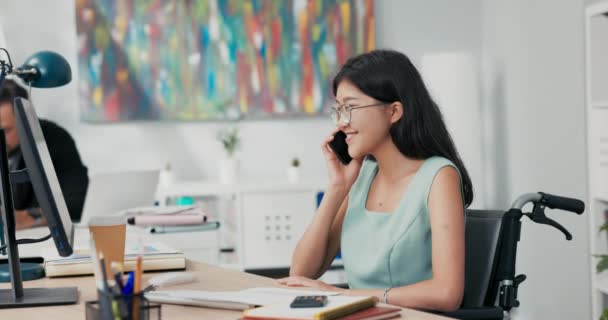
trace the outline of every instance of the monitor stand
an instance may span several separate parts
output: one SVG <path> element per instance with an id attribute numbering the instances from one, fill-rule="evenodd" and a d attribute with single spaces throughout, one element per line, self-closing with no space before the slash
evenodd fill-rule
<path id="1" fill-rule="evenodd" d="M 15 234 L 16 229 L 15 224 L 14 210 L 11 189 L 11 173 L 8 166 L 8 161 L 5 130 L 0 129 L 0 213 L 2 213 L 2 221 L 4 225 L 4 235 L 6 244 L 12 289 L 0 289 L 0 308 L 11 308 L 74 304 L 78 302 L 78 287 L 47 288 L 23 288 L 18 249 L 18 244 Z M 23 177 L 23 171 L 16 175 L 19 176 L 18 180 Z"/>
<path id="2" fill-rule="evenodd" d="M 33 307 L 40 306 L 62 305 L 67 304 L 74 304 L 78 302 L 78 291 L 77 287 L 61 287 L 57 288 L 26 288 L 22 290 L 23 295 L 19 298 L 15 299 L 13 294 L 13 290 L 9 289 L 0 290 L 0 309 L 5 308 Z"/>

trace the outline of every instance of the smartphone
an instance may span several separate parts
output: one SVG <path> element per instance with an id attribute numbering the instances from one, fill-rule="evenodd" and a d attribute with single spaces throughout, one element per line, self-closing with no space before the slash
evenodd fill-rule
<path id="1" fill-rule="evenodd" d="M 298 296 L 291 302 L 290 307 L 293 308 L 316 308 L 323 307 L 327 304 L 328 300 L 327 296 L 319 295 L 315 295 L 313 296 Z"/>
<path id="2" fill-rule="evenodd" d="M 348 165 L 352 159 L 348 152 L 348 146 L 346 142 L 346 135 L 343 131 L 339 131 L 334 135 L 334 139 L 329 143 L 330 148 L 333 150 L 340 162 L 341 162 L 345 165 Z"/>

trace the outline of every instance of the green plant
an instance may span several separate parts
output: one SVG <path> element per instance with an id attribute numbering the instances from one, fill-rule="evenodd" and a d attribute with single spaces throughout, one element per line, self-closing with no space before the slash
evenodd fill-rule
<path id="1" fill-rule="evenodd" d="M 604 254 L 600 255 L 593 255 L 598 258 L 599 258 L 599 260 L 596 266 L 596 272 L 599 273 L 603 272 L 604 270 L 608 269 L 608 255 Z M 599 229 L 599 232 L 606 231 L 608 231 L 608 223 L 604 223 Z"/>
<path id="2" fill-rule="evenodd" d="M 299 167 L 300 163 L 299 159 L 298 158 L 294 158 L 291 163 L 292 167 L 297 167 L 295 168 Z"/>
<path id="3" fill-rule="evenodd" d="M 608 255 L 604 254 L 600 255 L 593 255 L 598 258 L 599 258 L 599 260 L 596 266 L 596 273 L 600 273 L 608 269 Z M 608 309 L 605 309 L 599 319 L 600 320 L 608 320 Z M 599 232 L 606 231 L 608 231 L 608 223 L 606 223 L 599 227 Z"/>
<path id="4" fill-rule="evenodd" d="M 218 138 L 222 144 L 228 156 L 231 157 L 233 156 L 240 142 L 238 134 L 238 130 L 235 126 L 234 128 L 221 130 L 218 134 Z"/>

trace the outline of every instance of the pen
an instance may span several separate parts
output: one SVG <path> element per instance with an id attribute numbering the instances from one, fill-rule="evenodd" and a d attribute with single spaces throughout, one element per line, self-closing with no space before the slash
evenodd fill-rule
<path id="1" fill-rule="evenodd" d="M 106 294 L 110 294 L 112 292 L 110 292 L 107 280 L 108 280 L 107 273 L 105 266 L 105 260 L 102 255 L 99 259 L 99 262 L 101 270 L 103 281 L 103 289 Z"/>
<path id="2" fill-rule="evenodd" d="M 123 288 L 124 290 L 124 285 L 122 277 L 122 266 L 120 263 L 112 261 L 111 265 L 111 269 L 114 276 L 114 279 L 120 290 L 119 294 L 122 293 Z"/>
<path id="3" fill-rule="evenodd" d="M 113 286 L 112 289 L 112 293 L 114 297 L 112 303 L 112 307 L 115 319 L 121 319 L 128 316 L 128 314 L 127 301 L 125 296 L 121 296 L 121 291 L 117 286 Z"/>
<path id="4" fill-rule="evenodd" d="M 121 318 L 121 314 L 119 309 L 118 302 L 117 300 L 113 300 L 112 303 L 112 311 L 114 319 L 115 320 L 120 320 Z"/>
<path id="5" fill-rule="evenodd" d="M 133 295 L 134 277 L 134 272 L 132 271 L 128 273 L 127 280 L 122 291 L 123 296 L 125 296 L 126 301 L 128 310 L 132 311 L 132 299 Z"/>
<path id="6" fill-rule="evenodd" d="M 142 292 L 144 292 L 144 293 L 156 290 L 156 287 L 153 285 L 149 285 L 145 288 L 144 288 Z"/>
<path id="7" fill-rule="evenodd" d="M 128 273 L 127 280 L 122 290 L 122 294 L 125 295 L 129 295 L 133 294 L 134 276 L 134 272 L 132 271 Z"/>
<path id="8" fill-rule="evenodd" d="M 103 281 L 103 293 L 100 298 L 106 301 L 105 308 L 110 308 L 109 311 L 113 318 L 119 317 L 117 302 L 116 302 L 110 289 L 108 283 L 107 271 L 105 267 L 105 261 L 104 256 L 100 254 L 99 262 Z"/>
<path id="9" fill-rule="evenodd" d="M 143 254 L 143 245 L 141 235 L 138 238 L 139 251 L 136 262 L 136 265 L 133 294 L 136 295 L 140 294 L 141 284 L 141 279 L 143 268 L 142 264 Z M 139 320 L 139 301 L 140 297 L 138 295 L 133 302 L 133 320 Z"/>
<path id="10" fill-rule="evenodd" d="M 205 223 L 207 219 L 205 215 L 195 214 L 181 214 L 177 215 L 145 215 L 130 217 L 127 220 L 128 224 L 132 225 L 145 226 L 160 226 L 165 225 L 169 226 L 190 225 L 199 225 Z"/>

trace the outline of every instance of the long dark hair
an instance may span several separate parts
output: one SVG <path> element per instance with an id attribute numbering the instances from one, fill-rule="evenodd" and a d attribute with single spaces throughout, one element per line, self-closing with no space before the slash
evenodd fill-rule
<path id="1" fill-rule="evenodd" d="M 390 133 L 393 142 L 402 154 L 408 157 L 416 159 L 426 159 L 433 156 L 440 156 L 448 159 L 453 162 L 460 171 L 464 194 L 465 206 L 469 206 L 473 200 L 473 189 L 471 180 L 448 131 L 439 108 L 430 95 L 419 73 L 407 56 L 402 53 L 392 50 L 373 50 L 373 51 L 355 56 L 349 59 L 337 74 L 333 81 L 333 92 L 336 96 L 338 85 L 344 80 L 348 80 L 365 94 L 381 102 L 401 102 L 405 111 L 400 120 L 392 125 Z"/>

